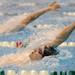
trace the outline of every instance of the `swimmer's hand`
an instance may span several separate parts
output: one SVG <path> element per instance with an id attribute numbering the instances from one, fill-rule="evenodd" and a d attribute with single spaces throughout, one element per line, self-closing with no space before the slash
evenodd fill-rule
<path id="1" fill-rule="evenodd" d="M 72 23 L 72 24 L 75 29 L 75 22 Z"/>
<path id="2" fill-rule="evenodd" d="M 61 7 L 59 3 L 55 2 L 54 2 L 50 4 L 49 3 L 49 8 L 50 6 L 51 10 L 55 10 L 60 8 Z"/>

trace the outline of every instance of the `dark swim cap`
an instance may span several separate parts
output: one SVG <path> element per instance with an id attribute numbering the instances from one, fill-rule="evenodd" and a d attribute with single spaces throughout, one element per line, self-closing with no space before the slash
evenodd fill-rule
<path id="1" fill-rule="evenodd" d="M 45 56 L 56 55 L 59 53 L 55 48 L 51 47 L 47 48 L 48 47 L 45 47 L 44 52 L 42 56 L 43 58 Z"/>

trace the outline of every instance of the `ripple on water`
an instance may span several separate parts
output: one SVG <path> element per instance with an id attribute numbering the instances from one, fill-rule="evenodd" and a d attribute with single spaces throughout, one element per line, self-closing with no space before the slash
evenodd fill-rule
<path id="1" fill-rule="evenodd" d="M 53 70 L 58 67 L 60 66 L 60 62 L 61 60 L 64 61 L 65 60 L 66 61 L 68 59 L 72 58 L 72 55 L 70 51 L 66 50 L 61 50 L 59 54 L 59 55 L 54 56 L 44 57 L 42 60 L 34 62 L 30 64 L 24 66 L 24 68 L 29 70 L 33 69 L 38 70 L 46 69 Z"/>

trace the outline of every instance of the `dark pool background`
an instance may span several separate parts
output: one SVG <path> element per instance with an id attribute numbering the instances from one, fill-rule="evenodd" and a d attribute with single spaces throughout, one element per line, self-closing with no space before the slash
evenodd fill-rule
<path id="1" fill-rule="evenodd" d="M 58 11 L 53 12 L 49 12 L 43 15 L 39 18 L 33 22 L 29 24 L 26 28 L 21 31 L 14 34 L 13 33 L 8 35 L 2 35 L 1 33 L 0 37 L 0 41 L 13 41 L 24 40 L 26 39 L 33 34 L 39 31 L 34 29 L 36 28 L 33 28 L 33 24 L 34 25 L 42 24 L 40 25 L 46 24 L 56 26 L 57 24 L 60 28 L 61 27 L 65 26 L 75 21 L 75 16 L 66 16 L 62 14 L 65 12 L 75 12 L 75 0 L 57 0 L 55 0 L 61 3 L 62 7 L 61 5 L 62 8 Z M 13 69 L 17 71 L 24 69 L 27 70 L 51 70 L 49 71 L 54 70 L 60 71 L 61 70 L 67 71 L 65 70 L 69 71 L 70 70 L 75 70 L 75 56 L 74 58 L 75 52 L 75 47 L 58 47 L 59 50 L 61 50 L 59 55 L 56 57 L 51 57 L 45 58 L 41 61 L 30 64 L 32 65 L 27 65 L 23 67 L 19 67 L 16 65 L 12 65 L 3 67 L 3 69 L 7 70 L 9 69 Z M 26 13 L 35 11 L 41 8 L 45 7 L 50 3 L 54 1 L 56 1 L 54 0 L 0 0 L 0 22 L 1 24 L 8 20 L 12 17 L 16 16 L 17 14 L 17 16 L 25 12 Z M 12 48 L 8 48 L 0 47 L 0 56 L 5 55 L 12 53 L 16 53 L 17 51 L 21 51 L 24 49 Z M 71 35 L 67 41 L 68 42 L 75 42 L 75 30 Z"/>

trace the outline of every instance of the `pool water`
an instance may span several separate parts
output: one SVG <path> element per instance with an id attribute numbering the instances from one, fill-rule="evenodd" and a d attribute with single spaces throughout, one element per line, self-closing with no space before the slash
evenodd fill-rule
<path id="1" fill-rule="evenodd" d="M 60 7 L 62 8 L 57 11 L 53 12 L 49 12 L 43 15 L 33 22 L 29 24 L 26 28 L 20 31 L 13 34 L 14 33 L 2 35 L 1 33 L 0 37 L 0 41 L 17 41 L 19 40 L 24 41 L 28 39 L 30 37 L 34 35 L 34 36 L 38 34 L 36 33 L 39 33 L 39 30 L 33 27 L 35 25 L 39 25 L 39 24 L 43 25 L 46 24 L 53 27 L 54 28 L 59 28 L 57 27 L 62 28 L 64 26 L 66 26 L 75 21 L 75 16 L 67 16 L 62 13 L 67 12 L 75 12 L 75 1 L 73 0 L 58 0 L 62 6 Z M 2 68 L 6 70 L 11 69 L 15 69 L 17 71 L 24 69 L 29 70 L 34 70 L 32 69 L 39 70 L 47 70 L 51 71 L 54 70 L 58 71 L 65 70 L 69 71 L 70 70 L 75 70 L 75 56 L 74 58 L 75 52 L 75 47 L 58 47 L 58 50 L 61 52 L 56 56 L 52 56 L 46 57 L 40 61 L 32 63 L 33 64 L 29 64 L 22 67 L 20 67 L 16 65 L 5 66 Z M 35 11 L 41 8 L 45 7 L 50 3 L 54 1 L 52 0 L 0 0 L 0 24 L 3 24 L 4 23 L 11 18 L 14 18 L 12 17 L 17 16 L 23 13 L 27 13 Z M 13 53 L 15 53 L 19 51 L 23 51 L 23 49 L 14 48 L 0 47 L 0 56 L 7 55 Z M 75 42 L 75 30 L 68 39 L 67 42 Z M 39 37 L 43 34 L 41 32 L 41 35 Z M 37 35 L 36 37 L 38 37 Z"/>

